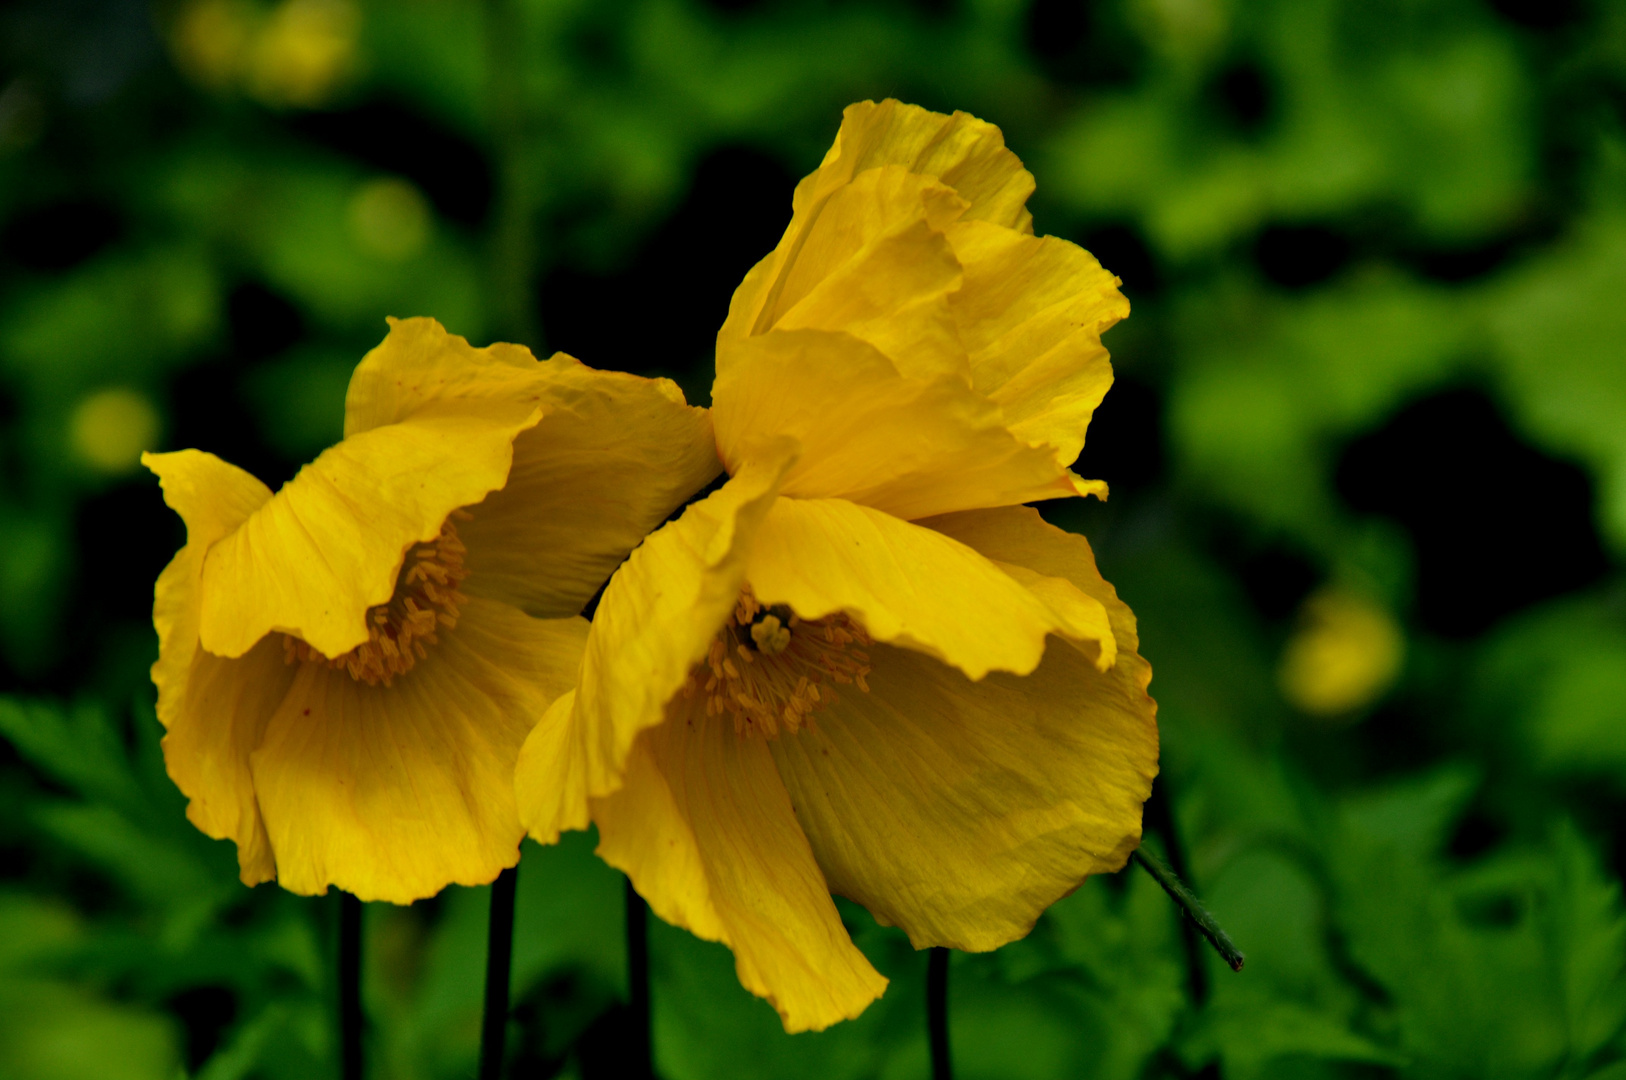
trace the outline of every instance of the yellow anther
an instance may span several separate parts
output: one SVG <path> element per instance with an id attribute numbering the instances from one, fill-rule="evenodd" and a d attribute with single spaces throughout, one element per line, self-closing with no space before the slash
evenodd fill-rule
<path id="1" fill-rule="evenodd" d="M 783 606 L 763 609 L 748 585 L 742 592 L 733 614 L 709 647 L 705 661 L 695 667 L 685 688 L 686 696 L 702 691 L 707 697 L 706 715 L 731 714 L 737 732 L 775 737 L 782 729 L 793 733 L 811 722 L 815 711 L 837 698 L 829 684 L 844 683 L 868 692 L 869 656 L 859 647 L 871 644 L 866 631 L 843 613 L 805 623 Z"/>

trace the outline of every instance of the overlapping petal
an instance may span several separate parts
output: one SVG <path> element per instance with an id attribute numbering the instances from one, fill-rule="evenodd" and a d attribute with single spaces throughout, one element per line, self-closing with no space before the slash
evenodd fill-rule
<path id="1" fill-rule="evenodd" d="M 1115 588 L 1100 575 L 1087 539 L 1049 524 L 1032 507 L 1008 507 L 943 515 L 918 523 L 961 541 L 991 559 L 1022 567 L 1049 578 L 1063 578 L 1100 602 L 1107 613 L 1119 650 L 1114 670 L 1144 693 L 1152 678 L 1149 664 L 1138 654 L 1139 642 L 1134 612 L 1118 597 Z"/>
<path id="2" fill-rule="evenodd" d="M 449 333 L 433 318 L 420 317 L 405 319 L 388 318 L 389 331 L 382 343 L 368 352 L 353 373 L 346 396 L 344 438 L 402 422 L 433 406 L 441 412 L 481 414 L 485 402 L 499 406 L 529 400 L 539 402 L 537 376 L 541 366 L 526 347 L 502 342 L 477 349 L 460 336 Z"/>
<path id="3" fill-rule="evenodd" d="M 236 528 L 272 497 L 268 488 L 251 474 L 208 453 L 193 449 L 161 454 L 147 453 L 140 460 L 159 477 L 166 503 L 180 515 L 188 531 L 186 544 L 161 574 L 155 588 L 154 622 L 160 641 L 160 655 L 151 672 L 158 692 L 157 716 L 167 729 L 175 718 L 197 649 L 201 604 L 199 589 L 204 560 L 211 546 Z"/>
<path id="4" fill-rule="evenodd" d="M 1098 490 L 1059 467 L 1049 448 L 1029 446 L 1009 433 L 999 408 L 960 380 L 948 376 L 927 381 L 902 377 L 888 359 L 869 344 L 843 333 L 808 330 L 780 330 L 738 342 L 719 341 L 719 355 L 737 351 L 742 361 L 714 386 L 712 416 L 719 454 L 732 475 L 751 448 L 772 437 L 789 435 L 803 446 L 802 456 L 783 481 L 785 495 L 846 498 L 908 520 L 947 512 L 1069 496 Z"/>
<path id="5" fill-rule="evenodd" d="M 770 746 L 809 842 L 834 891 L 864 904 L 879 920 L 905 928 L 915 946 L 943 945 L 971 951 L 989 950 L 1026 934 L 1044 908 L 1076 888 L 1087 874 L 1120 869 L 1140 838 L 1141 809 L 1156 771 L 1157 738 L 1150 699 L 1116 668 L 1102 673 L 1081 652 L 1056 642 L 1035 671 L 1024 677 L 995 673 L 977 682 L 916 652 L 876 645 L 867 694 L 845 694 L 804 730 L 775 739 Z"/>
<path id="6" fill-rule="evenodd" d="M 638 733 L 663 721 L 668 702 L 677 694 L 733 608 L 745 579 L 747 552 L 796 450 L 788 440 L 768 447 L 721 488 L 649 537 L 613 576 L 595 612 L 576 691 L 569 703 L 559 702 L 533 730 L 520 755 L 515 782 L 521 794 L 521 818 L 538 842 L 553 842 L 561 830 L 587 827 L 589 797 L 607 794 L 620 785 L 627 756 Z"/>
<path id="7" fill-rule="evenodd" d="M 512 796 L 512 766 L 533 720 L 567 689 L 588 628 L 581 618 L 538 620 L 502 603 L 473 598 L 463 608 L 455 633 L 444 633 L 432 652 L 393 686 L 369 685 L 324 665 L 303 663 L 250 758 L 253 779 L 283 887 L 299 893 L 320 893 L 331 883 L 365 900 L 405 902 L 436 892 L 447 883 L 482 884 L 516 862 L 522 830 Z"/>
<path id="8" fill-rule="evenodd" d="M 917 650 L 978 680 L 994 669 L 1026 675 L 1038 665 L 1049 633 L 1097 643 L 1104 666 L 1110 666 L 1116 648 L 1103 606 L 1063 579 L 1032 580 L 1037 592 L 971 548 L 943 534 L 843 500 L 776 498 L 758 531 L 746 574 L 759 601 L 765 604 L 783 603 L 807 620 L 843 611 L 854 618 L 876 640 Z"/>
<path id="9" fill-rule="evenodd" d="M 1058 466 L 1068 466 L 1079 456 L 1089 421 L 1112 382 L 1112 372 L 1101 334 L 1129 313 L 1129 304 L 1117 287 L 1119 282 L 1088 251 L 1061 239 L 1028 235 L 980 221 L 961 221 L 948 229 L 955 256 L 964 269 L 964 283 L 950 301 L 961 341 L 969 354 L 974 388 L 999 406 L 1011 433 L 1025 444 L 1050 446 Z"/>
<path id="10" fill-rule="evenodd" d="M 793 198 L 793 219 L 776 248 L 750 271 L 734 295 L 720 338 L 740 338 L 765 331 L 773 321 L 783 282 L 791 275 L 832 199 L 866 172 L 894 167 L 933 180 L 952 191 L 964 208 L 958 215 L 1031 235 L 1033 225 L 1025 204 L 1034 189 L 1033 177 L 1005 145 L 997 127 L 962 112 L 947 116 L 890 100 L 879 103 L 863 102 L 848 107 L 834 143 L 818 169 L 799 184 Z M 719 358 L 719 375 L 728 363 Z"/>
<path id="11" fill-rule="evenodd" d="M 892 359 L 905 375 L 922 378 L 953 376 L 969 382 L 968 362 L 949 305 L 949 294 L 960 286 L 961 271 L 944 231 L 965 212 L 967 203 L 935 179 L 892 166 L 870 170 L 833 192 L 784 256 L 781 275 L 770 287 L 749 334 L 731 334 L 726 326 L 719 341 L 739 340 L 779 329 L 815 329 L 844 332 L 867 342 Z M 719 377 L 731 371 L 739 353 L 720 349 L 717 368 Z"/>
<path id="12" fill-rule="evenodd" d="M 294 634 L 330 658 L 369 640 L 365 611 L 390 599 L 407 546 L 436 537 L 451 510 L 475 503 L 505 483 L 512 459 L 514 437 L 542 417 L 533 393 L 520 400 L 481 401 L 478 411 L 453 411 L 446 403 L 431 402 L 402 422 L 361 432 L 324 452 L 208 554 L 203 567 L 200 637 L 204 648 L 220 656 L 240 656 L 269 632 Z"/>
<path id="13" fill-rule="evenodd" d="M 236 842 L 242 882 L 251 885 L 276 877 L 277 866 L 249 765 L 251 753 L 261 744 L 267 726 L 293 682 L 296 669 L 286 663 L 281 642 L 267 638 L 240 658 L 226 659 L 196 648 L 183 681 L 171 691 L 172 711 L 163 745 L 167 772 L 189 801 L 187 816 L 205 835 Z"/>
<path id="14" fill-rule="evenodd" d="M 677 506 L 721 472 L 707 411 L 687 405 L 675 383 L 592 369 L 562 353 L 539 366 L 543 420 L 515 439 L 513 462 L 505 485 L 485 498 L 457 528 L 469 550 L 467 591 L 512 603 L 539 617 L 561 617 L 579 612 L 629 552 Z"/>
<path id="15" fill-rule="evenodd" d="M 851 942 L 764 741 L 737 737 L 727 717 L 708 717 L 702 701 L 695 699 L 681 702 L 668 722 L 640 734 L 623 788 L 593 804 L 593 815 L 602 836 L 598 854 L 627 874 L 658 915 L 699 935 L 731 946 L 741 984 L 777 1008 L 787 1031 L 817 1030 L 858 1015 L 888 984 Z"/>

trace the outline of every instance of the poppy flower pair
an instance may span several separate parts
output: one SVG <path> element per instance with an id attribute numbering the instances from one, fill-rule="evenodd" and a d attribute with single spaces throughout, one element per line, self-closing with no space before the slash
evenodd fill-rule
<path id="1" fill-rule="evenodd" d="M 817 1029 L 859 1014 L 886 986 L 843 929 L 831 893 L 847 896 L 925 945 L 987 951 L 1020 936 L 1089 873 L 1120 868 L 1135 846 L 1158 755 L 1154 709 L 1130 611 L 1098 573 L 1086 540 L 1049 526 L 1024 502 L 1106 492 L 1068 471 L 1112 376 L 1100 334 L 1128 312 L 1115 278 L 1078 246 L 1031 231 L 1032 178 L 990 124 L 889 102 L 852 105 L 823 164 L 798 186 L 786 235 L 740 284 L 718 338 L 712 408 L 689 407 L 673 383 L 594 370 L 563 354 L 541 363 L 517 345 L 474 348 L 428 319 L 401 320 L 357 368 L 346 399 L 345 437 L 274 494 L 247 473 L 199 450 L 147 456 L 188 536 L 155 590 L 161 656 L 154 668 L 167 764 L 200 830 L 237 842 L 242 878 L 315 894 L 333 884 L 364 899 L 408 902 L 452 884 L 484 884 L 518 860 L 519 841 L 597 825 L 602 858 L 625 872 L 660 917 L 732 948 L 742 984 L 776 1006 L 788 1031 Z M 665 522 L 723 471 L 727 481 Z M 579 612 L 604 587 L 591 625 Z"/>

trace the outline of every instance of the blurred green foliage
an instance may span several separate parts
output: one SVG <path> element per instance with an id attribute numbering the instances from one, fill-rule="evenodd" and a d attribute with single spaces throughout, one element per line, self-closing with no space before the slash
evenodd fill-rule
<path id="1" fill-rule="evenodd" d="M 950 1016 L 962 1077 L 1626 1077 L 1626 395 L 1626 7 L 1601 0 L 951 0 L 935 3 L 520 0 L 519 144 L 493 137 L 484 6 L 467 0 L 21 0 L 0 11 L 0 746 L 0 1075 L 24 1078 L 304 1078 L 334 1074 L 333 901 L 239 886 L 230 847 L 197 834 L 163 768 L 150 686 L 150 583 L 181 539 L 134 450 L 199 444 L 278 482 L 339 435 L 347 373 L 393 315 L 430 315 L 479 342 L 504 332 L 493 249 L 506 169 L 527 176 L 542 334 L 593 364 L 671 375 L 702 402 L 727 291 L 789 218 L 789 181 L 817 164 L 847 102 L 888 95 L 992 119 L 1037 175 L 1036 226 L 1086 243 L 1122 278 L 1136 314 L 1108 337 L 1121 382 L 1098 414 L 1079 470 L 1115 485 L 1111 503 L 1046 507 L 1053 520 L 1090 536 L 1105 572 L 1137 612 L 1161 710 L 1169 828 L 1152 827 L 1250 958 L 1239 976 L 1192 944 L 1156 883 L 1134 871 L 1086 882 L 1021 940 L 991 955 L 953 957 Z M 739 989 L 727 951 L 660 924 L 650 934 L 657 1064 L 664 1076 L 925 1077 L 924 956 L 844 900 L 843 917 L 892 987 L 862 1018 L 817 1035 L 784 1036 L 771 1010 Z M 522 860 L 514 973 L 513 1076 L 611 1076 L 625 982 L 620 881 L 579 834 Z M 456 889 L 414 907 L 367 909 L 365 986 L 373 1076 L 428 1079 L 471 1075 L 478 1038 L 485 890 Z M 1338 691 L 1316 697 L 1277 677 L 1283 653 L 1311 632 Z M 1362 654 L 1401 640 L 1404 662 Z"/>

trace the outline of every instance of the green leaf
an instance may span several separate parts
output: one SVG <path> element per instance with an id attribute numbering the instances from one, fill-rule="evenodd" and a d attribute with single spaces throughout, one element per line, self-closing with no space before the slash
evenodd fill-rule
<path id="1" fill-rule="evenodd" d="M 1553 847 L 1558 871 L 1547 917 L 1555 962 L 1559 969 L 1559 987 L 1569 1046 L 1566 1076 L 1587 1076 L 1587 1067 L 1626 1031 L 1626 911 L 1622 905 L 1621 884 L 1606 874 L 1596 856 L 1574 827 L 1566 821 L 1554 830 Z"/>

